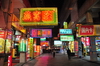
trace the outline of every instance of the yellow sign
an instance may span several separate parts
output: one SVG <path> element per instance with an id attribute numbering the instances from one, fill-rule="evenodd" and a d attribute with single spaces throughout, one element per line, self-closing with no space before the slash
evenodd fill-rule
<path id="1" fill-rule="evenodd" d="M 39 25 L 43 25 L 41 26 L 46 25 L 58 25 L 58 21 L 57 8 L 22 8 L 20 14 L 20 25 L 27 26 Z"/>
<path id="2" fill-rule="evenodd" d="M 12 18 L 12 26 L 13 26 L 17 29 L 21 31 L 22 33 L 26 33 L 26 29 L 23 27 L 19 25 L 19 20 L 13 13 Z"/>

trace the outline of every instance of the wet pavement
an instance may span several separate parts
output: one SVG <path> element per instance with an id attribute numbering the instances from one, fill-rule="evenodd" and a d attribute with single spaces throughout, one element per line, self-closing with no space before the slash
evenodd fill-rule
<path id="1" fill-rule="evenodd" d="M 51 54 L 43 54 L 39 56 L 32 60 L 31 60 L 24 64 L 18 65 L 18 64 L 14 66 L 100 66 L 100 63 L 96 63 L 84 60 L 81 58 L 75 57 L 71 57 L 71 61 L 70 59 L 69 61 L 66 54 L 62 54 L 56 53 L 56 55 L 54 59 Z"/>

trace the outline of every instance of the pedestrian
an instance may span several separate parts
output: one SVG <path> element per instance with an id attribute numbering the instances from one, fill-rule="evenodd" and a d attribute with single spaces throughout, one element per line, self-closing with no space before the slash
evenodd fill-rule
<path id="1" fill-rule="evenodd" d="M 71 58 L 71 52 L 69 48 L 68 47 L 67 54 L 68 56 L 68 60 L 72 59 Z"/>
<path id="2" fill-rule="evenodd" d="M 53 53 L 53 57 L 55 57 L 55 50 L 53 50 L 52 55 Z"/>

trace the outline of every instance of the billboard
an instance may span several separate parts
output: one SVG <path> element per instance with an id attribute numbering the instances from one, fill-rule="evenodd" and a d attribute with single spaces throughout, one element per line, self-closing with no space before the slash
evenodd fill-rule
<path id="1" fill-rule="evenodd" d="M 48 37 L 52 37 L 52 30 L 50 29 L 32 29 L 30 33 L 31 33 L 31 37 L 36 38 Z"/>
<path id="2" fill-rule="evenodd" d="M 57 8 L 21 8 L 20 15 L 20 25 L 25 26 L 31 26 L 35 25 L 38 26 L 43 25 L 41 26 L 46 25 L 58 25 L 58 21 Z"/>

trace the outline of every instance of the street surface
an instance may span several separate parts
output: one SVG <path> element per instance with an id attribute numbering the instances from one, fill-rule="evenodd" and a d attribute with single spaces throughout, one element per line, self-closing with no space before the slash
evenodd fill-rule
<path id="1" fill-rule="evenodd" d="M 52 54 L 43 54 L 32 60 L 24 64 L 23 66 L 100 66 L 100 64 L 98 63 L 91 62 L 81 59 L 83 58 L 71 57 L 71 61 L 70 59 L 69 61 L 66 54 L 62 54 L 56 53 L 55 59 L 54 57 L 53 59 Z"/>

